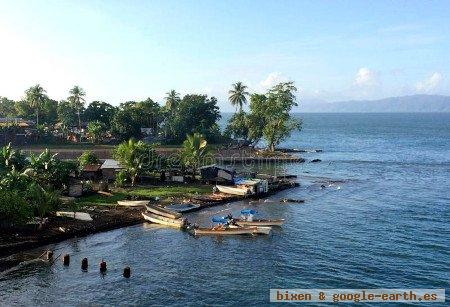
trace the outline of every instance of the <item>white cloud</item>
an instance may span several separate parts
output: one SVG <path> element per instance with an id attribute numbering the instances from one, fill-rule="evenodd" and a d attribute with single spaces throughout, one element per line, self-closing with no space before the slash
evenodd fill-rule
<path id="1" fill-rule="evenodd" d="M 370 69 L 366 67 L 361 67 L 357 72 L 354 80 L 355 84 L 361 87 L 371 87 L 379 84 L 377 73 Z"/>
<path id="2" fill-rule="evenodd" d="M 415 87 L 418 92 L 423 93 L 430 93 L 434 91 L 442 81 L 442 76 L 439 72 L 434 72 L 430 77 L 425 79 L 425 80 L 418 82 L 417 82 Z"/>
<path id="3" fill-rule="evenodd" d="M 289 81 L 289 78 L 288 78 L 281 73 L 277 72 L 271 72 L 267 77 L 267 78 L 261 81 L 260 84 L 262 86 L 265 88 L 269 88 L 281 82 L 285 82 Z"/>

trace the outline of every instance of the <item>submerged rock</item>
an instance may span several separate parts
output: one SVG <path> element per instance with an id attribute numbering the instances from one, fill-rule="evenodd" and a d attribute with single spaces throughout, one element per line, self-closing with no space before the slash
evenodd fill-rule
<path id="1" fill-rule="evenodd" d="M 315 163 L 320 162 L 323 160 L 319 159 L 314 159 L 309 162 L 311 163 Z"/>

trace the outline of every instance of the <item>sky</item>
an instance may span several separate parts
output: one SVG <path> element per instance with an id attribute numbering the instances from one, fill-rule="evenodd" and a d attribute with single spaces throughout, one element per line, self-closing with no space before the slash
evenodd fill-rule
<path id="1" fill-rule="evenodd" d="M 278 82 L 294 81 L 298 89 L 298 101 L 334 101 L 354 99 L 377 99 L 392 96 L 419 94 L 450 94 L 450 1 L 293 1 L 283 0 L 227 1 L 223 0 L 161 1 L 54 1 L 50 0 L 40 1 L 0 0 L 0 95 L 19 100 L 27 88 L 37 83 L 43 86 L 50 97 L 57 100 L 66 98 L 71 87 L 78 85 L 85 89 L 87 101 L 100 100 L 116 105 L 129 100 L 142 100 L 148 97 L 161 103 L 169 90 L 174 89 L 183 94 L 192 93 L 207 94 L 217 97 L 222 111 L 232 110 L 227 98 L 231 84 L 240 81 L 245 82 L 251 92 L 263 92 Z"/>

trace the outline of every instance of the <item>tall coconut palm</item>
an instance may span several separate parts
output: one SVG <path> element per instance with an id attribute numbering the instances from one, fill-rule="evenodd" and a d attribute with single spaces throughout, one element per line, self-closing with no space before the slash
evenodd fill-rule
<path id="1" fill-rule="evenodd" d="M 84 90 L 80 87 L 79 86 L 75 86 L 69 91 L 70 97 L 69 95 L 68 100 L 71 104 L 77 111 L 79 128 L 81 131 L 81 123 L 80 114 L 85 102 L 84 98 L 86 94 Z"/>
<path id="2" fill-rule="evenodd" d="M 232 84 L 232 89 L 228 91 L 229 95 L 229 99 L 230 103 L 241 111 L 242 111 L 243 105 L 247 103 L 247 98 L 245 97 L 249 95 L 249 92 L 246 91 L 247 87 L 241 82 L 237 82 L 234 84 Z"/>
<path id="3" fill-rule="evenodd" d="M 186 139 L 182 145 L 181 158 L 182 162 L 185 167 L 189 167 L 192 169 L 193 177 L 194 179 L 196 174 L 199 167 L 205 162 L 204 160 L 208 157 L 209 153 L 206 140 L 202 135 L 198 133 L 194 133 L 193 135 L 187 135 Z"/>
<path id="4" fill-rule="evenodd" d="M 45 93 L 47 92 L 42 88 L 43 87 L 39 84 L 36 85 L 31 87 L 25 91 L 25 99 L 31 108 L 35 110 L 36 116 L 36 124 L 38 127 L 39 123 L 39 111 L 45 102 L 45 100 L 47 97 Z"/>
<path id="5" fill-rule="evenodd" d="M 167 96 L 165 97 L 166 105 L 167 109 L 171 111 L 173 114 L 173 111 L 177 108 L 179 101 L 180 103 L 180 98 L 179 93 L 178 93 L 174 90 L 172 90 L 166 93 Z"/>

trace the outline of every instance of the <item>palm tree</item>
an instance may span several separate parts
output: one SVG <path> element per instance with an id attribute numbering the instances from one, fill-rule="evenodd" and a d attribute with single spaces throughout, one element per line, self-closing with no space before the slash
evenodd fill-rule
<path id="1" fill-rule="evenodd" d="M 127 172 L 131 179 L 132 186 L 134 186 L 136 180 L 138 175 L 148 166 L 148 162 L 150 154 L 150 149 L 148 145 L 141 141 L 137 141 L 133 139 L 131 139 L 118 145 L 114 151 L 113 157 L 117 159 Z"/>
<path id="2" fill-rule="evenodd" d="M 165 97 L 167 109 L 171 111 L 172 112 L 176 109 L 180 100 L 180 98 L 179 93 L 178 93 L 174 90 L 172 90 L 166 93 L 167 96 Z"/>
<path id="3" fill-rule="evenodd" d="M 44 103 L 47 97 L 45 93 L 47 92 L 42 88 L 43 87 L 39 84 L 36 85 L 31 87 L 25 91 L 25 99 L 31 108 L 35 109 L 36 115 L 36 126 L 40 125 L 39 124 L 39 111 L 41 107 Z"/>
<path id="4" fill-rule="evenodd" d="M 201 166 L 203 161 L 209 154 L 208 148 L 207 147 L 207 143 L 206 139 L 202 135 L 198 133 L 194 133 L 193 135 L 187 135 L 186 139 L 182 145 L 181 158 L 182 162 L 185 167 L 191 167 L 194 179 L 197 172 L 199 166 Z"/>
<path id="5" fill-rule="evenodd" d="M 247 100 L 246 95 L 247 97 L 250 93 L 246 91 L 247 87 L 241 82 L 237 82 L 234 84 L 232 84 L 232 89 L 228 91 L 229 95 L 229 100 L 231 104 L 237 108 L 239 107 L 240 111 L 242 111 L 243 105 L 246 104 Z"/>
<path id="6" fill-rule="evenodd" d="M 68 98 L 68 100 L 75 109 L 77 109 L 78 120 L 79 126 L 79 130 L 81 130 L 81 126 L 80 113 L 82 108 L 83 108 L 85 100 L 84 97 L 86 94 L 84 90 L 80 87 L 76 85 L 69 91 L 70 95 Z"/>

